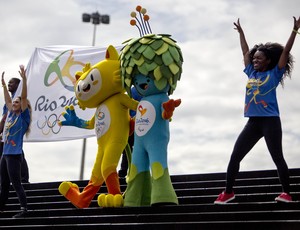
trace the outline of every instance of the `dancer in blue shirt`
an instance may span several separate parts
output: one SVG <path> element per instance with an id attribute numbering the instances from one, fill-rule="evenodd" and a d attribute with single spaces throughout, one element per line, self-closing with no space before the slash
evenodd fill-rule
<path id="1" fill-rule="evenodd" d="M 264 137 L 267 147 L 276 166 L 283 191 L 275 200 L 283 202 L 292 202 L 290 191 L 288 167 L 283 156 L 282 145 L 282 131 L 276 94 L 276 89 L 279 84 L 283 85 L 285 77 L 290 77 L 293 65 L 293 58 L 290 53 L 300 25 L 300 16 L 297 20 L 294 16 L 294 22 L 293 29 L 285 47 L 277 43 L 270 43 L 255 45 L 250 51 L 246 41 L 244 33 L 239 21 L 239 19 L 234 25 L 240 36 L 240 43 L 244 58 L 245 72 L 248 77 L 245 100 L 244 116 L 249 118 L 247 123 L 236 141 L 227 170 L 226 186 L 225 191 L 220 194 L 214 204 L 223 204 L 235 199 L 233 188 L 235 179 L 239 171 L 241 161 L 260 139 Z"/>
<path id="2" fill-rule="evenodd" d="M 8 110 L 5 104 L 3 107 L 3 109 L 2 118 L 0 122 L 0 158 L 1 158 L 3 151 L 3 145 L 2 136 L 4 128 L 5 121 L 8 113 Z M 29 170 L 27 162 L 23 151 L 23 159 L 21 167 L 21 179 L 22 183 L 29 183 Z M 20 82 L 20 78 L 16 78 L 12 77 L 8 82 L 7 87 L 11 95 L 11 98 L 14 99 L 15 94 L 18 88 Z"/>
<path id="3" fill-rule="evenodd" d="M 4 210 L 8 199 L 10 183 L 11 183 L 17 194 L 21 207 L 21 212 L 12 217 L 18 218 L 27 216 L 27 204 L 26 195 L 21 180 L 21 164 L 23 160 L 23 136 L 29 133 L 31 120 L 31 110 L 29 102 L 27 98 L 27 81 L 24 66 L 20 66 L 20 75 L 22 78 L 22 91 L 21 95 L 12 100 L 9 94 L 4 78 L 4 71 L 2 74 L 2 83 L 4 94 L 5 104 L 9 112 L 7 116 L 3 134 L 3 139 L 4 143 L 3 154 L 0 163 L 0 180 L 1 184 L 0 189 L 0 212 Z"/>

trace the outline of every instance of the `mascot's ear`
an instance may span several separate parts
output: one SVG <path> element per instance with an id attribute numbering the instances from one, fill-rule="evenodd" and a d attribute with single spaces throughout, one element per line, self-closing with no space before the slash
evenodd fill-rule
<path id="1" fill-rule="evenodd" d="M 117 60 L 119 59 L 119 55 L 117 51 L 114 46 L 111 45 L 107 48 L 106 53 L 106 59 L 113 60 Z"/>
<path id="2" fill-rule="evenodd" d="M 84 73 L 90 70 L 91 68 L 91 64 L 90 63 L 86 63 L 82 70 L 83 71 L 78 71 L 75 73 L 75 77 L 77 81 L 83 74 Z"/>
<path id="3" fill-rule="evenodd" d="M 76 81 L 80 78 L 83 73 L 84 72 L 79 71 L 78 70 L 75 74 Z"/>

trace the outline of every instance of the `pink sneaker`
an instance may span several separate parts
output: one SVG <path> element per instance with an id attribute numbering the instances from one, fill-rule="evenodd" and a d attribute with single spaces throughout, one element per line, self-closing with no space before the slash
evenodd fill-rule
<path id="1" fill-rule="evenodd" d="M 214 204 L 224 204 L 234 199 L 235 197 L 234 192 L 233 192 L 229 194 L 224 191 L 223 191 L 214 202 Z"/>
<path id="2" fill-rule="evenodd" d="M 285 202 L 287 203 L 292 202 L 292 198 L 289 194 L 285 193 L 281 193 L 278 197 L 275 198 L 276 201 Z"/>

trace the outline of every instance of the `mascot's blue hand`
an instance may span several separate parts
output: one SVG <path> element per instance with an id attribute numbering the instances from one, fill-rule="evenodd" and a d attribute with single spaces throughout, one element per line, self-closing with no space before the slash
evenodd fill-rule
<path id="1" fill-rule="evenodd" d="M 62 126 L 73 126 L 81 128 L 86 128 L 88 124 L 87 123 L 86 121 L 79 118 L 77 116 L 74 109 L 74 106 L 70 105 L 72 106 L 66 106 L 65 109 L 66 111 L 62 113 L 62 115 L 65 119 L 64 121 L 60 121 L 59 124 Z"/>

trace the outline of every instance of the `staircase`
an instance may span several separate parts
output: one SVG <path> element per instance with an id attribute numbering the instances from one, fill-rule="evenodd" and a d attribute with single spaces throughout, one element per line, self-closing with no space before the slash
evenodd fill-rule
<path id="1" fill-rule="evenodd" d="M 145 207 L 101 208 L 97 206 L 96 195 L 89 208 L 83 209 L 77 209 L 58 192 L 59 182 L 34 183 L 24 184 L 28 201 L 29 217 L 21 219 L 10 218 L 19 211 L 19 202 L 12 188 L 6 212 L 0 214 L 0 229 L 102 229 L 114 229 L 118 230 L 127 229 L 159 229 L 181 229 L 238 230 L 269 229 L 300 230 L 300 203 L 275 203 L 274 198 L 282 192 L 276 170 L 265 170 L 263 171 L 248 171 L 240 172 L 236 181 L 235 191 L 236 199 L 225 205 L 214 205 L 213 202 L 224 188 L 225 182 L 225 173 L 196 174 L 186 175 L 175 175 L 171 177 L 180 205 Z M 300 169 L 290 169 L 291 194 L 294 200 L 300 199 Z M 88 181 L 74 181 L 81 187 L 87 185 Z M 120 178 L 122 191 L 126 188 L 125 180 Z M 102 187 L 99 193 L 106 193 L 106 187 Z"/>

